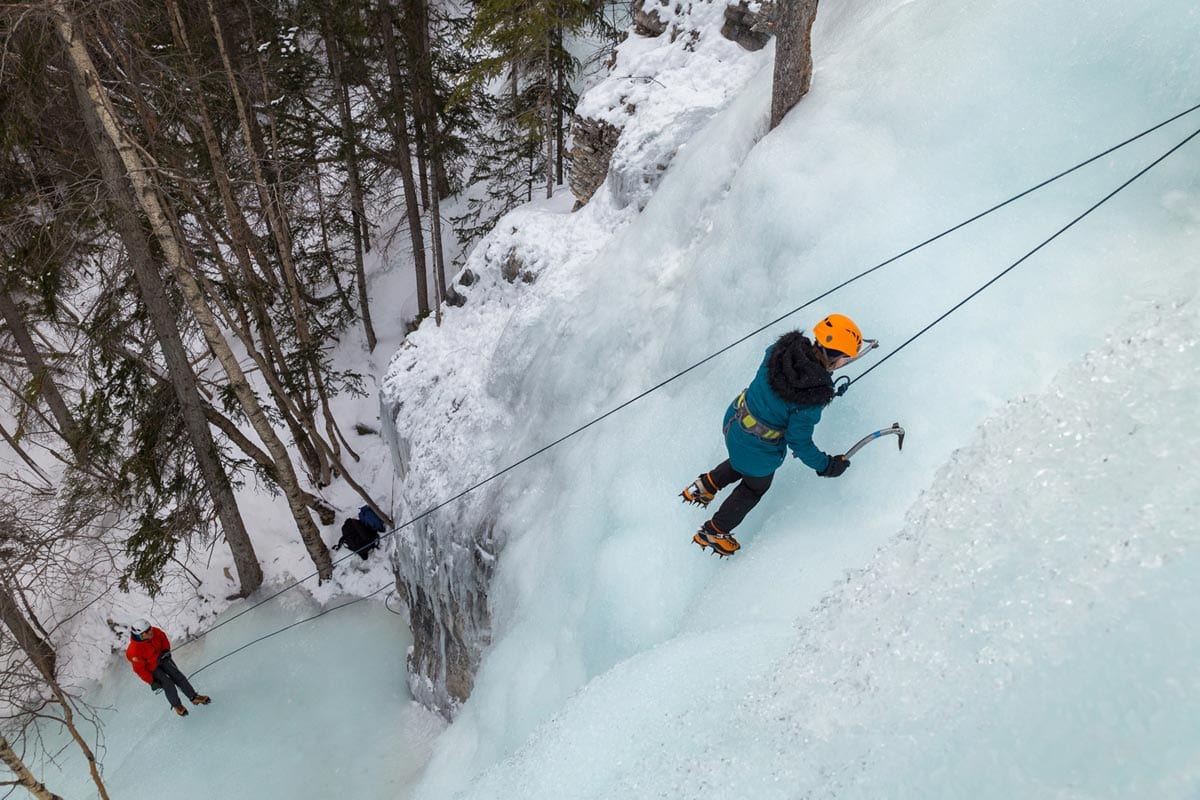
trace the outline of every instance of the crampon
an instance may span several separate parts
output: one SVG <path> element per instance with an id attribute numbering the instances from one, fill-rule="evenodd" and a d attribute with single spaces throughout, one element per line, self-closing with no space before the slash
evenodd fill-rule
<path id="1" fill-rule="evenodd" d="M 714 498 L 718 490 L 707 473 L 700 476 L 679 494 L 684 502 L 706 508 Z"/>
<path id="2" fill-rule="evenodd" d="M 709 529 L 707 522 L 693 537 L 693 541 L 703 549 L 711 546 L 713 553 L 723 558 L 730 556 L 740 549 L 740 545 L 733 535 L 720 533 Z"/>

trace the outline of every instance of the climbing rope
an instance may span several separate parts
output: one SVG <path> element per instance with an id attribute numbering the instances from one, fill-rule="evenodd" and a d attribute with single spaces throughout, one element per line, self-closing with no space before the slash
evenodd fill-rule
<path id="1" fill-rule="evenodd" d="M 1016 261 L 1007 267 L 909 338 L 877 362 L 849 382 L 852 385 L 863 378 L 974 298 L 1086 217 L 1200 134 L 1199 128 L 1169 150 L 1148 164 L 1111 192 L 1068 223 Z"/>
<path id="2" fill-rule="evenodd" d="M 372 592 L 336 606 L 325 609 L 311 616 L 297 621 L 262 636 L 256 638 L 190 672 L 189 675 L 193 677 L 208 668 L 248 648 L 257 643 L 336 611 L 366 600 L 378 594 L 388 587 L 388 583 Z M 184 644 L 190 644 L 198 640 L 199 636 Z"/>
<path id="3" fill-rule="evenodd" d="M 389 537 L 442 509 L 684 376 L 773 326 L 845 287 L 967 226 L 1200 109 L 1200 104 L 1196 104 L 1038 183 L 847 279 L 766 323 L 555 440 L 445 500 L 440 502 L 381 535 L 381 540 Z M 1198 129 L 1143 168 L 1103 198 L 897 347 L 850 382 L 856 383 L 943 320 L 1068 230 L 1200 134 Z M 184 648 L 318 575 L 315 571 L 286 585 L 259 601 L 208 628 L 179 646 Z M 368 595 L 324 611 L 256 639 L 201 668 L 206 668 L 260 641 L 339 609 L 376 595 L 385 589 L 386 585 Z M 334 567 L 356 554 L 352 552 L 332 562 Z"/>

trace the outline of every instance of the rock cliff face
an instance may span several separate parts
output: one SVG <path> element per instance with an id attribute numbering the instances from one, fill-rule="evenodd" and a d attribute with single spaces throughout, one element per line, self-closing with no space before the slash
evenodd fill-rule
<path id="1" fill-rule="evenodd" d="M 774 2 L 756 2 L 752 3 L 747 0 L 741 0 L 735 5 L 728 5 L 725 10 L 725 23 L 721 30 L 722 35 L 749 50 L 758 50 L 764 47 L 773 34 L 773 16 L 775 8 Z"/>
<path id="2" fill-rule="evenodd" d="M 489 509 L 495 509 L 500 485 L 424 516 L 392 538 L 391 555 L 397 589 L 407 606 L 414 641 L 406 661 L 407 682 L 414 699 L 450 720 L 470 694 L 479 659 L 492 638 L 487 594 L 497 553 L 503 548 L 503 538 Z M 429 448 L 439 435 L 433 426 L 445 423 L 455 409 L 453 373 L 445 384 L 418 379 L 406 382 L 403 376 L 415 374 L 417 366 L 417 348 L 403 348 L 393 359 L 391 372 L 380 395 L 382 432 L 392 452 L 393 464 L 400 485 L 398 522 L 410 520 L 452 496 L 445 487 L 453 480 L 462 480 L 460 491 L 478 476 L 458 470 L 431 482 L 432 470 L 445 469 L 449 463 L 432 456 Z M 459 435 L 479 435 L 479 430 L 459 429 Z M 471 271 L 472 285 L 479 279 Z M 422 460 L 414 464 L 414 453 Z"/>
<path id="3" fill-rule="evenodd" d="M 469 512 L 433 516 L 417 522 L 392 550 L 397 587 L 408 607 L 414 643 L 407 657 L 408 686 L 415 700 L 452 720 L 459 706 L 470 696 L 480 657 L 490 642 L 491 625 L 487 593 L 500 543 L 494 524 L 488 517 L 479 518 Z"/>
<path id="4" fill-rule="evenodd" d="M 503 332 L 515 308 L 537 309 L 536 285 L 540 272 L 552 264 L 560 264 L 580 246 L 551 227 L 577 216 L 543 210 L 511 213 L 502 227 L 485 238 L 455 282 L 464 304 L 448 313 L 440 330 L 428 322 L 412 333 L 392 359 L 380 390 L 382 433 L 391 451 L 397 482 L 397 519 L 403 521 L 421 517 L 392 537 L 391 554 L 397 589 L 407 606 L 414 641 L 406 661 L 408 684 L 414 699 L 451 720 L 471 693 L 480 661 L 492 639 L 493 620 L 489 594 L 499 554 L 509 539 L 501 513 L 524 487 L 503 477 L 462 494 L 516 460 L 510 440 L 518 420 L 532 416 L 521 410 L 522 396 L 512 394 L 524 366 L 517 355 L 495 362 L 492 351 L 503 350 Z"/>
<path id="5" fill-rule="evenodd" d="M 667 28 L 669 23 L 657 13 L 656 8 L 667 9 L 670 5 L 670 0 L 650 0 L 650 8 L 646 9 L 646 0 L 632 0 L 631 9 L 634 32 L 638 35 L 648 37 L 656 37 L 662 34 Z"/>
<path id="6" fill-rule="evenodd" d="M 576 209 L 586 204 L 602 185 L 607 177 L 612 156 L 620 135 L 620 130 L 607 121 L 577 117 L 573 122 L 571 136 L 573 145 L 567 157 L 570 165 L 569 187 L 576 199 Z"/>
<path id="7" fill-rule="evenodd" d="M 572 129 L 569 186 L 576 199 L 575 209 L 583 207 L 606 182 L 613 201 L 620 208 L 633 205 L 640 210 L 652 195 L 679 148 L 711 114 L 711 108 L 701 101 L 702 89 L 695 83 L 705 71 L 725 59 L 718 56 L 715 64 L 704 64 L 705 59 L 695 59 L 695 75 L 660 73 L 660 78 L 645 73 L 637 58 L 615 64 L 611 78 L 582 97 Z M 708 25 L 721 17 L 719 35 L 748 51 L 761 50 L 771 37 L 775 5 L 771 0 L 744 0 L 732 5 L 704 0 L 635 0 L 632 7 L 632 29 L 629 34 L 635 49 L 646 47 L 640 40 L 659 39 L 658 49 L 672 49 L 678 54 L 696 53 L 705 38 L 717 33 Z M 639 115 L 654 121 L 649 124 L 637 124 Z M 685 99 L 679 89 L 691 95 Z"/>

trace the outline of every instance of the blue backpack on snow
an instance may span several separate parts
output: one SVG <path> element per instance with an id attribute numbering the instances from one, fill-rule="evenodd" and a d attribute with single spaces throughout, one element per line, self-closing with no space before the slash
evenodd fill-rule
<path id="1" fill-rule="evenodd" d="M 376 532 L 381 534 L 386 531 L 386 526 L 378 515 L 368 506 L 362 506 L 358 513 L 358 519 Z"/>

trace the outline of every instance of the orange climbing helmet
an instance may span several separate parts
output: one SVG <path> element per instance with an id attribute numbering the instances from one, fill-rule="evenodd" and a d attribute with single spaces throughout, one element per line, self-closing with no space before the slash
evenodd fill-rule
<path id="1" fill-rule="evenodd" d="M 813 330 L 816 343 L 829 350 L 833 350 L 853 358 L 858 356 L 863 340 L 859 327 L 849 318 L 840 314 L 831 314 L 817 323 Z"/>

